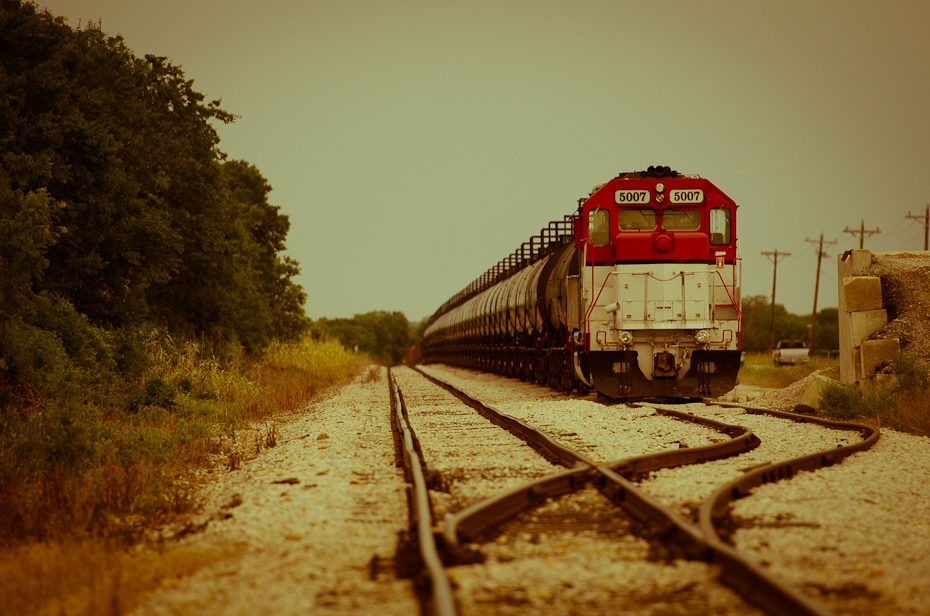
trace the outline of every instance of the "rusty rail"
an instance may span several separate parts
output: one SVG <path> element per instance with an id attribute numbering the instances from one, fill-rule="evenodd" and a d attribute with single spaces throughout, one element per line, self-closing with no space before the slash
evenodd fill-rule
<path id="1" fill-rule="evenodd" d="M 416 536 L 421 558 L 429 581 L 426 591 L 428 603 L 429 613 L 438 616 L 454 616 L 457 612 L 450 583 L 439 555 L 433 533 L 432 516 L 427 486 L 419 456 L 414 445 L 413 431 L 408 422 L 402 396 L 392 375 L 389 370 L 388 377 L 391 399 L 392 412 L 401 435 L 405 475 L 408 482 L 408 495 L 410 502 L 411 521 L 416 527 Z"/>
<path id="2" fill-rule="evenodd" d="M 471 505 L 445 518 L 441 535 L 449 556 L 454 558 L 461 548 L 460 543 L 475 537 L 483 530 L 541 502 L 546 498 L 570 493 L 593 481 L 605 495 L 650 529 L 655 536 L 680 547 L 686 557 L 718 564 L 722 570 L 721 579 L 748 601 L 773 614 L 788 615 L 828 616 L 831 611 L 722 541 L 713 526 L 712 517 L 721 513 L 733 499 L 746 494 L 757 485 L 791 476 L 798 470 L 816 469 L 833 464 L 852 452 L 868 448 L 879 436 L 869 427 L 735 405 L 716 405 L 742 408 L 751 413 L 764 413 L 799 421 L 808 421 L 833 428 L 859 431 L 864 438 L 863 442 L 756 469 L 719 490 L 702 505 L 700 523 L 696 525 L 638 488 L 634 480 L 651 471 L 707 461 L 738 454 L 758 446 L 760 440 L 749 429 L 677 411 L 652 407 L 657 413 L 709 427 L 731 436 L 728 441 L 713 445 L 647 454 L 600 465 L 523 422 L 482 403 L 451 385 L 416 369 L 427 379 L 448 391 L 491 421 L 512 432 L 549 459 L 568 468 Z"/>
<path id="3" fill-rule="evenodd" d="M 747 559 L 736 559 L 738 555 L 734 547 L 724 542 L 719 535 L 715 523 L 726 516 L 733 501 L 748 495 L 755 487 L 789 478 L 803 470 L 813 471 L 836 464 L 853 453 L 870 449 L 880 438 L 880 430 L 860 424 L 841 422 L 782 411 L 776 411 L 707 401 L 707 404 L 732 408 L 741 408 L 751 414 L 765 414 L 802 423 L 812 423 L 833 429 L 859 432 L 862 441 L 787 460 L 758 467 L 719 488 L 703 502 L 700 510 L 699 523 L 703 534 L 714 551 L 714 561 L 722 565 L 724 581 L 741 592 L 759 595 L 759 600 L 773 606 L 773 612 L 781 614 L 797 614 L 795 605 L 783 601 L 781 595 L 765 583 L 755 586 L 747 585 L 743 580 L 758 576 L 754 570 L 760 566 Z M 773 579 L 769 575 L 758 579 Z"/>
<path id="4" fill-rule="evenodd" d="M 502 427 L 523 440 L 551 462 L 570 468 L 580 464 L 592 467 L 596 466 L 595 462 L 586 456 L 563 445 L 544 433 L 515 418 L 481 402 L 455 387 L 443 381 L 425 373 L 417 367 L 412 368 L 431 382 L 444 389 L 493 423 Z"/>

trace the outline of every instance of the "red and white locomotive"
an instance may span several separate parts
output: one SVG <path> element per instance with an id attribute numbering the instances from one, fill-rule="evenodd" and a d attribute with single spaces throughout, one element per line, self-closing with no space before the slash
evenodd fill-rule
<path id="1" fill-rule="evenodd" d="M 588 198 L 579 200 L 577 211 L 553 223 L 436 310 L 420 344 L 421 361 L 445 363 L 492 371 L 569 390 L 587 391 L 591 387 L 607 397 L 618 399 L 653 397 L 693 398 L 720 395 L 734 388 L 741 357 L 740 260 L 736 235 L 736 203 L 705 178 L 683 175 L 666 167 L 649 167 L 647 171 L 623 173 L 594 189 Z"/>

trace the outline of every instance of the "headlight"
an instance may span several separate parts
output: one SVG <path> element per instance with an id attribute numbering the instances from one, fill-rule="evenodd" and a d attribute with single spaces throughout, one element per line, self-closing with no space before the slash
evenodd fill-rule
<path id="1" fill-rule="evenodd" d="M 706 330 L 699 330 L 695 335 L 696 341 L 700 344 L 706 344 L 710 339 L 710 332 Z"/>
<path id="2" fill-rule="evenodd" d="M 627 345 L 631 344 L 633 340 L 633 336 L 631 332 L 627 331 L 622 331 L 619 335 L 619 340 L 621 344 Z"/>

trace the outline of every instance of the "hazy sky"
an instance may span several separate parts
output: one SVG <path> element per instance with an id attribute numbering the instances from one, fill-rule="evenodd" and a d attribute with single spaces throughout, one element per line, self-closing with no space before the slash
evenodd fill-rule
<path id="1" fill-rule="evenodd" d="M 104 32 L 122 35 L 134 53 L 163 55 L 182 67 L 197 89 L 241 117 L 235 124 L 218 128 L 226 154 L 255 164 L 274 186 L 270 198 L 291 218 L 288 253 L 300 262 L 310 317 L 346 317 L 373 310 L 399 310 L 418 321 L 549 222 L 575 210 L 577 199 L 618 173 L 660 164 L 708 178 L 738 202 L 744 295 L 772 294 L 772 264 L 761 251 L 791 252 L 779 262 L 777 302 L 802 315 L 813 308 L 816 239 L 836 240 L 824 262 L 818 308 L 836 305 L 836 254 L 859 244 L 844 228 L 882 229 L 864 243 L 874 251 L 923 249 L 923 224 L 905 215 L 923 215 L 930 193 L 930 1 L 748 1 L 474 1 L 462 2 L 265 0 L 39 0 L 39 4 L 75 25 L 101 19 Z"/>

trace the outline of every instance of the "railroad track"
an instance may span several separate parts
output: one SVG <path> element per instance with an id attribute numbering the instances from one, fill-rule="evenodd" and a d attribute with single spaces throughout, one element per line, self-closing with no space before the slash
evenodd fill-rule
<path id="1" fill-rule="evenodd" d="M 658 404 L 640 410 L 680 424 L 668 435 L 683 434 L 677 446 L 616 459 L 610 447 L 587 446 L 585 453 L 563 444 L 563 440 L 584 446 L 585 438 L 561 428 L 558 440 L 434 377 L 430 386 L 406 369 L 399 378 L 417 410 L 410 412 L 392 374 L 393 417 L 403 435 L 403 449 L 411 492 L 411 510 L 427 582 L 419 584 L 421 597 L 430 613 L 452 614 L 463 601 L 456 602 L 449 577 L 450 569 L 460 589 L 475 582 L 462 572 L 478 559 L 470 546 L 475 541 L 497 562 L 511 558 L 498 548 L 503 544 L 524 542 L 536 547 L 557 530 L 594 533 L 597 544 L 609 536 L 614 543 L 606 567 L 626 553 L 642 560 L 661 552 L 663 561 L 684 557 L 704 569 L 680 574 L 694 577 L 696 587 L 714 575 L 703 562 L 719 566 L 719 579 L 749 603 L 775 614 L 826 614 L 830 612 L 796 588 L 779 579 L 723 541 L 733 527 L 727 514 L 730 503 L 756 486 L 792 476 L 796 472 L 833 464 L 852 452 L 870 446 L 879 436 L 869 428 L 747 408 L 747 413 L 779 421 L 791 420 L 822 425 L 824 430 L 852 430 L 855 434 L 846 445 L 811 452 L 784 462 L 757 462 L 747 469 L 732 461 L 763 448 L 751 429 L 722 422 L 712 416 L 714 411 L 679 410 Z M 687 503 L 663 502 L 663 483 L 687 480 L 689 469 L 709 464 L 737 465 L 732 478 Z M 708 610 L 745 612 L 746 605 L 732 607 L 733 599 L 676 597 L 679 603 L 697 602 L 692 611 Z M 451 464 L 441 467 L 441 459 L 451 449 L 431 448 L 427 441 L 449 439 L 450 430 L 455 433 Z M 512 592 L 496 599 L 532 603 L 534 597 Z M 630 533 L 649 539 L 649 548 L 636 547 Z M 449 477 L 448 472 L 465 467 L 477 482 L 464 475 Z M 504 465 L 494 453 L 507 450 L 510 462 Z M 563 591 L 570 595 L 577 589 L 569 578 Z M 628 515 L 617 518 L 616 507 L 622 507 Z M 541 552 L 540 548 L 523 546 L 524 552 Z M 527 453 L 528 447 L 538 452 L 535 461 Z M 492 423 L 508 431 L 501 442 L 501 433 Z M 425 442 L 420 445 L 411 422 Z M 431 501 L 428 484 L 436 488 Z M 616 596 L 609 605 L 617 609 Z"/>

